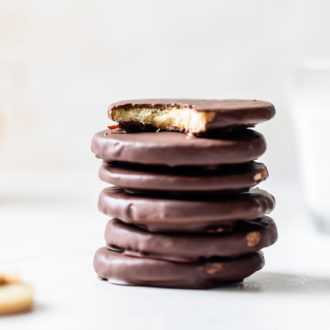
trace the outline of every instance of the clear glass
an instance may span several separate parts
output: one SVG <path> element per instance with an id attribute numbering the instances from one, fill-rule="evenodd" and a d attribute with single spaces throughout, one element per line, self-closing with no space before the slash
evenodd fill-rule
<path id="1" fill-rule="evenodd" d="M 296 130 L 297 141 L 298 145 L 303 187 L 305 192 L 307 206 L 310 213 L 321 231 L 330 233 L 330 61 L 309 61 L 301 64 L 297 69 L 294 76 L 293 91 L 291 101 L 291 107 L 293 120 Z"/>

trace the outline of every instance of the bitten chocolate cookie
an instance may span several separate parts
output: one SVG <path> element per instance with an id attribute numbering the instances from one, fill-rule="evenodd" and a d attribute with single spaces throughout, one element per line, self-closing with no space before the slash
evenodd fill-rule
<path id="1" fill-rule="evenodd" d="M 99 207 L 100 211 L 112 217 L 117 218 L 127 223 L 131 223 L 144 227 L 151 231 L 204 231 L 217 226 L 221 227 L 221 224 L 233 220 L 254 220 L 269 212 L 274 208 L 275 202 L 274 197 L 267 192 L 260 189 L 254 189 L 248 192 L 238 194 L 206 196 L 173 196 L 161 197 L 153 195 L 141 195 L 129 194 L 118 188 L 106 188 L 101 193 L 99 199 Z"/>
<path id="2" fill-rule="evenodd" d="M 256 159 L 263 154 L 266 148 L 266 143 L 262 135 L 252 130 L 244 129 L 234 133 L 226 138 L 200 138 L 193 137 L 189 138 L 184 134 L 173 132 L 163 132 L 153 133 L 149 132 L 135 133 L 125 133 L 119 130 L 105 130 L 98 133 L 93 137 L 92 144 L 92 151 L 97 157 L 109 162 L 114 161 L 127 162 L 151 165 L 180 166 L 202 166 L 245 163 Z"/>
<path id="3" fill-rule="evenodd" d="M 248 163 L 233 165 L 223 165 L 212 169 L 207 169 L 199 167 L 191 167 L 173 168 L 161 166 L 152 166 L 124 163 L 103 163 L 99 171 L 99 175 L 100 179 L 108 183 L 133 191 L 193 192 L 232 191 L 246 190 L 256 185 L 268 177 L 268 171 L 264 164 L 253 162 Z"/>
<path id="4" fill-rule="evenodd" d="M 209 259 L 213 257 L 233 257 L 257 251 L 274 243 L 277 238 L 277 231 L 275 223 L 271 218 L 265 216 L 257 220 L 251 221 L 237 221 L 232 232 L 213 234 L 177 234 L 151 233 L 142 229 L 124 223 L 116 219 L 111 219 L 106 226 L 105 235 L 106 242 L 109 249 L 120 252 L 126 256 L 147 257 L 178 262 L 197 262 L 204 259 Z"/>
<path id="5" fill-rule="evenodd" d="M 253 100 L 214 100 L 192 99 L 144 99 L 140 100 L 132 100 L 122 101 L 112 104 L 109 108 L 108 113 L 111 120 L 119 122 L 122 127 L 141 130 L 146 129 L 162 129 L 160 130 L 187 132 L 195 134 L 202 133 L 207 131 L 228 128 L 253 126 L 259 123 L 270 119 L 274 116 L 275 112 L 274 106 L 269 102 Z"/>
<path id="6" fill-rule="evenodd" d="M 111 251 L 104 247 L 96 252 L 94 259 L 94 268 L 99 277 L 115 284 L 127 285 L 150 286 L 181 288 L 202 289 L 216 287 L 223 284 L 241 281 L 263 267 L 264 263 L 263 253 L 259 252 L 250 254 L 235 258 L 215 258 L 206 262 L 190 263 L 179 263 L 148 258 L 139 258 L 126 256 L 120 253 Z"/>

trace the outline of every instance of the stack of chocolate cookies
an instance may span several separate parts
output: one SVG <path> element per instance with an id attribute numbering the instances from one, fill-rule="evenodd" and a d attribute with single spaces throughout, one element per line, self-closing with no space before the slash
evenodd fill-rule
<path id="1" fill-rule="evenodd" d="M 188 288 L 209 288 L 240 281 L 263 267 L 264 261 L 261 249 L 274 243 L 277 238 L 276 226 L 272 219 L 265 215 L 273 209 L 275 204 L 274 196 L 254 186 L 268 177 L 267 167 L 254 161 L 265 152 L 266 146 L 264 136 L 249 128 L 274 116 L 275 112 L 273 105 L 267 102 L 252 100 L 205 100 L 163 99 L 158 100 L 134 100 L 115 103 L 109 108 L 109 117 L 117 123 L 93 137 L 92 150 L 96 156 L 104 161 L 99 173 L 100 179 L 114 186 L 102 190 L 99 199 L 99 209 L 111 218 L 106 227 L 105 234 L 106 247 L 100 248 L 95 254 L 94 267 L 99 277 L 116 284 Z"/>

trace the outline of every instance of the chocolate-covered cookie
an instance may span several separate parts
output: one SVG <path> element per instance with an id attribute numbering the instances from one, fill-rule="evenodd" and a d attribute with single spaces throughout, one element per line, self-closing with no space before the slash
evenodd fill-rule
<path id="1" fill-rule="evenodd" d="M 265 216 L 257 220 L 247 221 L 237 221 L 233 228 L 233 232 L 229 232 L 214 234 L 177 234 L 151 233 L 135 226 L 126 224 L 116 219 L 111 219 L 106 226 L 105 234 L 105 238 L 108 248 L 122 253 L 128 256 L 147 257 L 178 262 L 197 262 L 203 259 L 209 259 L 213 257 L 233 257 L 257 251 L 274 243 L 277 238 L 277 231 L 275 223 L 271 218 Z"/>
<path id="2" fill-rule="evenodd" d="M 179 166 L 204 166 L 224 164 L 232 164 L 245 163 L 256 159 L 263 154 L 266 148 L 266 143 L 262 135 L 252 130 L 244 129 L 234 133 L 225 138 L 204 138 L 188 137 L 184 134 L 173 132 L 154 132 L 126 133 L 120 130 L 105 130 L 98 133 L 93 137 L 92 146 L 92 150 L 96 156 L 108 162 L 115 161 L 154 165 Z"/>
<path id="3" fill-rule="evenodd" d="M 191 192 L 189 193 L 201 192 L 224 191 L 235 191 L 246 190 L 256 185 L 268 177 L 268 171 L 264 164 L 253 162 L 233 165 L 223 165 L 215 168 L 207 169 L 199 167 L 176 167 L 172 168 L 163 166 L 153 166 L 125 163 L 103 163 L 99 171 L 99 175 L 100 179 L 108 183 L 133 191 Z"/>
<path id="4" fill-rule="evenodd" d="M 100 211 L 112 217 L 117 218 L 127 223 L 131 223 L 144 227 L 151 231 L 203 231 L 218 227 L 223 223 L 234 220 L 254 220 L 269 212 L 274 208 L 275 202 L 274 197 L 270 194 L 260 189 L 254 189 L 248 192 L 237 194 L 221 195 L 181 196 L 166 196 L 160 197 L 154 194 L 144 195 L 129 194 L 118 188 L 106 188 L 101 193 L 99 199 L 99 207 Z"/>
<path id="5" fill-rule="evenodd" d="M 235 99 L 229 100 L 178 99 L 142 99 L 140 100 L 132 100 L 122 101 L 115 103 L 110 106 L 108 111 L 110 119 L 119 122 L 122 127 L 133 129 L 160 129 L 170 131 L 191 132 L 189 133 L 197 134 L 209 131 L 235 127 L 252 126 L 261 122 L 268 120 L 274 116 L 275 112 L 274 106 L 269 102 L 253 100 L 239 100 Z"/>
<path id="6" fill-rule="evenodd" d="M 96 252 L 94 259 L 94 267 L 96 272 L 101 279 L 105 279 L 114 284 L 144 286 L 152 286 L 176 288 L 181 288 L 202 289 L 216 287 L 228 283 L 237 282 L 241 281 L 263 267 L 264 263 L 263 255 L 261 252 L 248 254 L 237 258 L 215 258 L 208 261 L 195 263 L 181 263 L 149 258 L 139 258 L 127 256 L 117 252 L 111 251 L 104 247 Z"/>

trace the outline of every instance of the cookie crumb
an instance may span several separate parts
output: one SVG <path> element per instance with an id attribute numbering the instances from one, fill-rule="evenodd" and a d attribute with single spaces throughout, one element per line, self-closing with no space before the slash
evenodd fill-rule
<path id="1" fill-rule="evenodd" d="M 262 173 L 261 172 L 257 173 L 254 177 L 254 181 L 258 182 L 262 180 Z"/>
<path id="2" fill-rule="evenodd" d="M 216 273 L 217 273 L 222 270 L 223 266 L 222 263 L 213 263 L 206 265 L 205 269 L 206 273 L 212 275 Z"/>
<path id="3" fill-rule="evenodd" d="M 251 232 L 247 234 L 246 238 L 247 242 L 247 246 L 249 247 L 253 247 L 257 245 L 260 241 L 260 233 L 256 231 L 255 232 Z"/>

